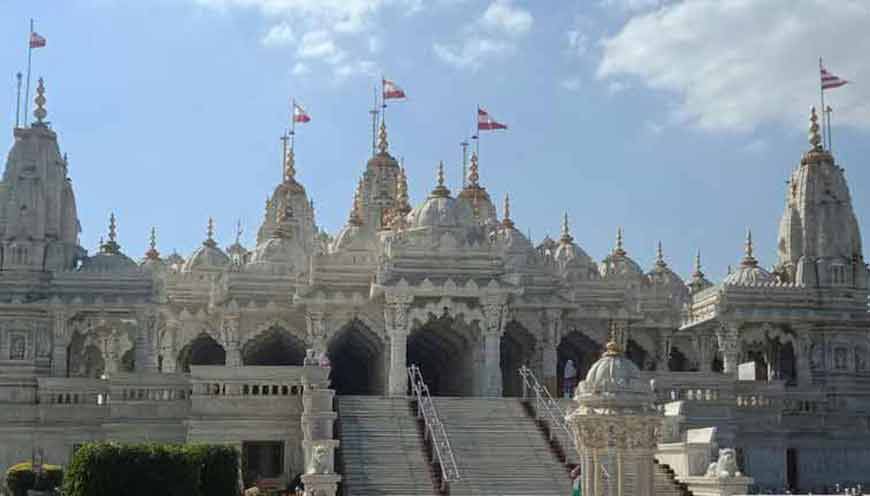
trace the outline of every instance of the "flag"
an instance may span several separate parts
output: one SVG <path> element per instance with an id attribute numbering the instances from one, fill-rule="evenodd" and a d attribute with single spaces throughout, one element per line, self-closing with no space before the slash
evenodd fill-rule
<path id="1" fill-rule="evenodd" d="M 300 123 L 306 123 L 310 121 L 310 117 L 302 107 L 294 102 L 293 105 L 293 121 Z"/>
<path id="2" fill-rule="evenodd" d="M 32 48 L 38 48 L 46 46 L 46 39 L 35 32 L 31 32 L 30 35 L 29 46 L 32 50 Z"/>
<path id="3" fill-rule="evenodd" d="M 393 81 L 382 79 L 383 91 L 383 99 L 399 99 L 406 98 L 405 92 L 397 85 Z"/>
<path id="4" fill-rule="evenodd" d="M 844 85 L 848 83 L 849 81 L 843 79 L 827 71 L 824 67 L 820 65 L 820 70 L 821 86 L 823 90 L 837 88 Z"/>
<path id="5" fill-rule="evenodd" d="M 494 120 L 489 114 L 489 113 L 482 108 L 478 107 L 478 130 L 490 130 L 507 129 L 507 126 Z"/>

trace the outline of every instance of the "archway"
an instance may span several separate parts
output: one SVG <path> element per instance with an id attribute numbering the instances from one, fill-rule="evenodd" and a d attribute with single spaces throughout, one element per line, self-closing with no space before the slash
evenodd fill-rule
<path id="1" fill-rule="evenodd" d="M 685 354 L 676 346 L 672 346 L 671 349 L 668 361 L 668 370 L 674 372 L 684 372 L 689 371 L 689 362 Z"/>
<path id="2" fill-rule="evenodd" d="M 518 372 L 522 365 L 533 366 L 535 361 L 536 341 L 534 336 L 519 323 L 512 321 L 506 325 L 504 334 L 500 344 L 500 364 L 502 376 L 503 397 L 517 397 L 522 396 L 523 389 L 522 384 L 522 379 Z"/>
<path id="3" fill-rule="evenodd" d="M 80 375 L 90 378 L 101 378 L 105 372 L 105 362 L 102 353 L 96 345 L 87 345 L 82 354 Z"/>
<path id="4" fill-rule="evenodd" d="M 625 355 L 641 370 L 654 370 L 654 363 L 649 358 L 648 352 L 644 349 L 633 339 L 629 339 L 626 344 L 626 348 Z"/>
<path id="5" fill-rule="evenodd" d="M 779 375 L 778 379 L 785 380 L 787 385 L 795 385 L 797 382 L 796 358 L 792 342 L 787 342 L 782 344 L 779 350 L 779 364 L 778 371 Z"/>
<path id="6" fill-rule="evenodd" d="M 564 373 L 565 365 L 568 360 L 572 360 L 577 370 L 577 377 L 573 385 L 576 386 L 577 382 L 583 380 L 592 364 L 599 359 L 603 348 L 597 343 L 585 335 L 576 330 L 574 330 L 563 336 L 557 348 L 557 390 L 550 393 L 555 397 L 561 397 L 565 395 L 565 382 Z M 567 393 L 572 396 L 574 391 Z"/>
<path id="7" fill-rule="evenodd" d="M 407 364 L 419 366 L 423 377 L 432 395 L 449 396 L 469 396 L 474 394 L 475 374 L 474 346 L 475 342 L 468 337 L 468 333 L 462 331 L 454 318 L 445 315 L 439 318 L 432 318 L 425 324 L 413 330 L 407 339 Z"/>
<path id="8" fill-rule="evenodd" d="M 243 365 L 296 366 L 303 365 L 306 347 L 303 341 L 280 328 L 274 327 L 247 341 L 242 349 Z"/>
<path id="9" fill-rule="evenodd" d="M 385 378 L 384 345 L 380 338 L 360 321 L 355 319 L 347 324 L 333 336 L 327 348 L 331 366 L 330 377 L 331 387 L 339 394 L 351 395 L 384 394 Z"/>
<path id="10" fill-rule="evenodd" d="M 178 356 L 177 363 L 177 370 L 182 372 L 189 373 L 191 365 L 225 365 L 226 355 L 224 348 L 208 334 L 202 333 L 181 349 Z"/>

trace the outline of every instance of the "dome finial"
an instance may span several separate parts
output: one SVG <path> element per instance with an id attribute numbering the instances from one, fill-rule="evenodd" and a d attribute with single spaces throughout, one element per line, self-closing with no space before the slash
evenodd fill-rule
<path id="1" fill-rule="evenodd" d="M 747 233 L 745 245 L 745 255 L 740 265 L 747 266 L 753 266 L 757 265 L 757 261 L 753 255 L 753 246 L 751 228 L 747 228 Z"/>
<path id="2" fill-rule="evenodd" d="M 378 147 L 380 154 L 387 154 L 389 145 L 387 135 L 387 131 L 384 119 L 381 119 L 381 122 L 378 137 L 379 139 L 378 143 Z"/>
<path id="3" fill-rule="evenodd" d="M 468 187 L 475 188 L 479 188 L 479 172 L 478 157 L 476 153 L 477 152 L 473 152 L 471 158 L 471 163 L 469 168 L 468 179 Z"/>
<path id="4" fill-rule="evenodd" d="M 623 256 L 627 253 L 623 250 L 623 231 L 621 227 L 618 227 L 616 242 L 616 246 L 614 250 L 614 255 Z"/>
<path id="5" fill-rule="evenodd" d="M 292 147 L 287 150 L 285 158 L 284 169 L 284 182 L 291 182 L 295 181 L 295 176 L 296 172 L 295 167 L 295 158 L 293 149 Z"/>
<path id="6" fill-rule="evenodd" d="M 207 227 L 207 239 L 202 243 L 207 246 L 214 247 L 217 245 L 213 237 L 214 235 L 214 222 L 212 217 L 209 217 Z"/>
<path id="7" fill-rule="evenodd" d="M 699 278 L 703 278 L 704 274 L 701 269 L 702 268 L 701 261 L 701 251 L 699 248 L 695 257 L 695 272 L 692 277 Z"/>
<path id="8" fill-rule="evenodd" d="M 349 225 L 357 226 L 361 226 L 363 223 L 361 215 L 362 209 L 362 202 L 363 180 L 360 179 L 354 194 L 353 204 L 348 222 Z"/>
<path id="9" fill-rule="evenodd" d="M 662 242 L 658 241 L 657 247 L 656 262 L 656 267 L 665 268 L 667 265 L 664 259 L 663 251 L 662 246 Z"/>
<path id="10" fill-rule="evenodd" d="M 46 102 L 45 93 L 44 81 L 41 76 L 38 80 L 38 84 L 36 89 L 37 95 L 34 100 L 36 104 L 36 108 L 33 113 L 37 120 L 33 125 L 39 127 L 44 127 L 45 125 L 44 120 L 47 115 L 47 112 L 44 106 Z"/>
<path id="11" fill-rule="evenodd" d="M 108 242 L 103 243 L 101 239 L 101 250 L 105 253 L 120 253 L 120 246 L 117 242 L 117 228 L 116 219 L 113 212 L 111 212 L 109 219 Z"/>
<path id="12" fill-rule="evenodd" d="M 562 221 L 561 230 L 561 236 L 560 241 L 565 244 L 569 244 L 573 242 L 573 238 L 570 233 L 568 213 L 564 212 Z"/>
<path id="13" fill-rule="evenodd" d="M 619 346 L 617 336 L 616 325 L 611 321 L 611 327 L 609 339 L 605 346 L 605 351 L 603 355 L 605 357 L 612 357 L 621 356 L 623 349 Z"/>
<path id="14" fill-rule="evenodd" d="M 159 252 L 156 247 L 157 245 L 157 238 L 156 227 L 152 226 L 149 237 L 149 250 L 145 253 L 146 259 L 153 260 L 159 260 Z"/>
<path id="15" fill-rule="evenodd" d="M 818 117 L 817 115 L 815 106 L 811 107 L 809 134 L 809 142 L 812 146 L 812 151 L 823 151 L 822 139 L 819 133 Z"/>
<path id="16" fill-rule="evenodd" d="M 509 194 L 505 192 L 504 203 L 504 218 L 501 224 L 507 229 L 514 229 L 514 223 L 510 217 L 510 201 Z"/>
<path id="17" fill-rule="evenodd" d="M 447 197 L 450 195 L 450 191 L 445 185 L 445 178 L 443 161 L 440 161 L 437 171 L 437 183 L 436 187 L 432 191 L 431 195 L 437 197 Z"/>

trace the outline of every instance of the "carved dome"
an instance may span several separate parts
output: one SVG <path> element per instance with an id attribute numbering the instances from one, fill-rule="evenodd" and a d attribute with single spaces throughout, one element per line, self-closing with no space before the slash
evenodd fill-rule
<path id="1" fill-rule="evenodd" d="M 614 253 L 606 257 L 602 262 L 600 266 L 600 270 L 602 278 L 607 279 L 630 280 L 640 280 L 644 275 L 640 266 L 624 253 Z"/>
<path id="2" fill-rule="evenodd" d="M 411 228 L 443 227 L 454 227 L 460 224 L 458 202 L 450 195 L 450 191 L 444 184 L 444 175 L 443 162 L 438 167 L 437 184 L 425 201 L 409 213 L 407 219 Z"/>
<path id="3" fill-rule="evenodd" d="M 258 244 L 251 256 L 248 266 L 251 270 L 270 273 L 297 273 L 304 272 L 307 268 L 304 252 L 300 246 L 291 239 L 275 237 Z"/>
<path id="4" fill-rule="evenodd" d="M 375 244 L 375 240 L 371 233 L 371 231 L 358 224 L 348 223 L 342 229 L 335 238 L 332 243 L 331 251 L 333 252 L 353 249 L 366 250 L 374 249 Z"/>
<path id="5" fill-rule="evenodd" d="M 609 342 L 602 357 L 591 366 L 584 381 L 579 383 L 575 392 L 575 400 L 581 403 L 593 405 L 597 403 L 614 404 L 625 406 L 631 404 L 647 404 L 652 402 L 653 397 L 651 384 L 642 378 L 639 368 L 629 359 L 625 357 L 619 347 L 613 342 Z"/>
<path id="6" fill-rule="evenodd" d="M 229 256 L 217 247 L 217 244 L 212 241 L 210 245 L 207 240 L 201 247 L 197 249 L 185 263 L 182 268 L 182 272 L 203 271 L 220 271 L 230 264 Z"/>
<path id="7" fill-rule="evenodd" d="M 83 272 L 94 273 L 115 273 L 134 272 L 140 269 L 133 260 L 121 252 L 110 252 L 102 251 L 94 256 L 86 258 L 79 270 Z"/>
<path id="8" fill-rule="evenodd" d="M 686 285 L 682 278 L 670 269 L 664 259 L 661 246 L 659 242 L 657 252 L 657 259 L 655 265 L 646 275 L 647 281 L 653 289 L 663 291 L 669 296 L 678 300 L 684 300 L 688 293 Z"/>
<path id="9" fill-rule="evenodd" d="M 760 266 L 753 255 L 752 235 L 750 229 L 747 233 L 747 238 L 745 246 L 745 254 L 737 270 L 732 272 L 725 277 L 722 284 L 729 285 L 755 285 L 773 282 L 776 280 L 775 276 Z"/>
<path id="10" fill-rule="evenodd" d="M 560 241 L 558 243 L 547 237 L 538 248 L 539 252 L 544 251 L 550 255 L 560 275 L 569 280 L 581 280 L 598 279 L 600 276 L 598 267 L 594 260 L 581 248 L 575 243 L 569 229 L 567 212 L 563 218 Z"/>

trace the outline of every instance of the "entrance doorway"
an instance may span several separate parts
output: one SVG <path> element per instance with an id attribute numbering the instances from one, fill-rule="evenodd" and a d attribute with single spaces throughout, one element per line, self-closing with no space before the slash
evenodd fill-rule
<path id="1" fill-rule="evenodd" d="M 500 345 L 500 362 L 502 377 L 503 397 L 521 397 L 523 392 L 522 379 L 518 370 L 524 365 L 533 367 L 535 363 L 536 342 L 534 336 L 517 322 L 507 323 Z"/>
<path id="2" fill-rule="evenodd" d="M 419 366 L 423 379 L 429 387 L 430 394 L 444 396 L 470 396 L 474 394 L 475 375 L 473 350 L 476 342 L 460 329 L 454 319 L 448 316 L 443 316 L 432 320 L 412 331 L 407 340 L 407 364 Z"/>
<path id="3" fill-rule="evenodd" d="M 273 479 L 281 477 L 284 471 L 284 443 L 279 441 L 243 441 L 242 446 L 242 471 L 245 487 L 250 487 L 258 481 L 265 479 Z"/>
<path id="4" fill-rule="evenodd" d="M 384 344 L 378 336 L 359 320 L 353 320 L 334 335 L 327 348 L 331 366 L 330 377 L 331 386 L 338 395 L 367 395 L 384 393 L 385 379 Z"/>
<path id="5" fill-rule="evenodd" d="M 247 341 L 242 349 L 242 358 L 244 366 L 255 365 L 280 366 L 302 366 L 305 356 L 305 345 L 303 341 L 280 328 L 274 327 Z"/>
<path id="6" fill-rule="evenodd" d="M 225 365 L 226 355 L 224 348 L 208 334 L 202 333 L 196 338 L 181 349 L 178 356 L 177 365 L 177 370 L 183 372 L 190 373 L 190 365 Z"/>
<path id="7" fill-rule="evenodd" d="M 572 360 L 577 371 L 577 375 L 574 384 L 575 388 L 578 382 L 583 380 L 592 364 L 600 357 L 602 349 L 600 345 L 585 335 L 578 331 L 574 330 L 563 336 L 557 348 L 557 391 L 551 391 L 552 397 L 563 397 L 565 394 L 565 381 L 564 374 L 565 366 L 568 360 Z M 573 396 L 573 391 L 568 394 Z"/>

